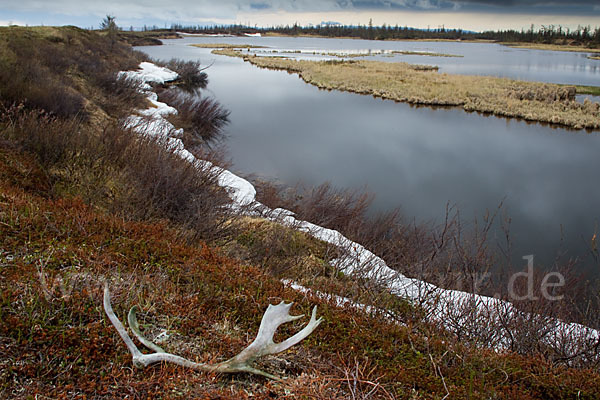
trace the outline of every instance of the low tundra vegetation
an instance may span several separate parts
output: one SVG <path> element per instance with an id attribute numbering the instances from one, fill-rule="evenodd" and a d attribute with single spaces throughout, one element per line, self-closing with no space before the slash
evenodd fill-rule
<path id="1" fill-rule="evenodd" d="M 126 110 L 141 103 L 142 99 L 133 83 L 114 79 L 119 70 L 136 68 L 143 56 L 122 43 L 112 44 L 109 38 L 74 27 L 55 28 L 51 27 L 41 27 L 29 28 L 11 26 L 13 27 L 0 27 L 0 100 L 5 107 L 21 103 L 28 109 L 41 109 L 57 117 L 75 117 L 93 122 L 102 122 L 119 117 L 119 110 Z"/>
<path id="2" fill-rule="evenodd" d="M 483 398 L 558 399 L 568 397 L 594 398 L 600 395 L 600 378 L 595 371 L 554 365 L 540 356 L 520 356 L 512 352 L 498 353 L 472 346 L 431 325 L 417 323 L 414 315 L 407 311 L 402 314 L 403 325 L 390 321 L 385 314 L 370 315 L 352 308 L 339 307 L 335 301 L 289 289 L 262 267 L 238 262 L 201 241 L 188 242 L 164 222 L 138 222 L 97 210 L 76 197 L 58 198 L 47 190 L 53 186 L 37 159 L 6 143 L 0 152 L 0 233 L 0 300 L 2 360 L 0 395 L 6 398 L 26 398 L 40 394 L 52 397 L 131 398 L 266 398 L 291 396 L 296 398 L 341 399 L 366 397 L 388 399 L 442 398 L 449 393 L 454 398 Z M 131 357 L 102 310 L 102 280 L 109 278 L 116 312 L 121 316 L 134 304 L 144 311 L 137 316 L 146 335 L 158 340 L 167 351 L 207 363 L 228 359 L 248 344 L 268 304 L 295 300 L 294 312 L 308 314 L 315 303 L 325 320 L 301 345 L 278 357 L 265 359 L 259 368 L 289 377 L 280 383 L 250 376 L 224 377 L 163 365 L 141 370 L 131 370 Z M 301 325 L 282 326 L 281 339 L 293 334 Z M 314 244 L 315 253 L 323 251 L 322 245 Z"/>

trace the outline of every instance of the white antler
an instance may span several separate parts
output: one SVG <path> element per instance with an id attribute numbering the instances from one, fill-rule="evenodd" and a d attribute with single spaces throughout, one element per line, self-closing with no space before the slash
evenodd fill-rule
<path id="1" fill-rule="evenodd" d="M 155 352 L 151 354 L 142 354 L 128 334 L 124 326 L 116 316 L 111 305 L 108 283 L 105 283 L 104 294 L 104 308 L 109 319 L 125 343 L 132 355 L 134 365 L 139 368 L 163 361 L 173 363 L 181 366 L 204 371 L 224 373 L 247 372 L 267 377 L 273 379 L 279 379 L 278 377 L 252 367 L 252 363 L 258 358 L 263 356 L 282 352 L 296 344 L 311 334 L 318 325 L 322 322 L 322 318 L 316 319 L 316 305 L 313 309 L 310 321 L 303 329 L 291 337 L 280 343 L 274 343 L 273 339 L 276 329 L 282 324 L 299 319 L 304 315 L 294 316 L 289 315 L 289 311 L 293 303 L 287 304 L 283 302 L 276 306 L 269 305 L 263 316 L 256 339 L 240 353 L 229 360 L 216 364 L 204 364 L 191 361 L 179 356 L 168 353 L 143 336 L 138 325 L 136 315 L 137 306 L 132 307 L 128 315 L 128 319 L 131 330 L 141 343 Z"/>

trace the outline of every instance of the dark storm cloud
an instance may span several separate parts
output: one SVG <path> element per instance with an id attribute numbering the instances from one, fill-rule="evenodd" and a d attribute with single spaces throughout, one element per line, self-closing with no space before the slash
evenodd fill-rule
<path id="1" fill-rule="evenodd" d="M 250 3 L 250 9 L 255 10 L 263 10 L 270 9 L 271 7 L 271 5 L 266 3 Z"/>
<path id="2" fill-rule="evenodd" d="M 372 10 L 437 10 L 446 11 L 450 10 L 509 13 L 531 13 L 535 14 L 542 11 L 555 14 L 576 15 L 600 14 L 600 0 L 333 0 L 297 0 L 293 1 L 271 0 L 264 0 L 264 5 L 270 4 L 270 9 L 278 9 L 310 11 L 323 10 L 329 8 L 339 10 L 357 11 Z"/>
<path id="3" fill-rule="evenodd" d="M 30 10 L 34 9 L 59 10 L 67 8 L 74 12 L 79 8 L 84 9 L 99 7 L 111 8 L 120 5 L 131 9 L 136 8 L 160 8 L 167 9 L 180 8 L 192 10 L 201 7 L 209 12 L 214 9 L 263 10 L 269 9 L 311 11 L 329 10 L 392 9 L 420 9 L 457 7 L 461 8 L 478 7 L 503 8 L 556 7 L 567 9 L 573 6 L 587 6 L 591 9 L 600 5 L 600 0 L 253 0 L 221 0 L 217 2 L 206 0 L 172 0 L 168 2 L 161 0 L 130 0 L 126 2 L 111 0 L 100 2 L 88 0 L 55 0 L 50 2 L 37 0 L 22 0 L 18 1 L 0 0 L 0 9 L 9 9 Z"/>
<path id="4" fill-rule="evenodd" d="M 567 7 L 573 5 L 586 5 L 595 6 L 600 4 L 600 1 L 596 0 L 570 0 L 554 1 L 548 0 L 544 1 L 540 0 L 459 0 L 455 1 L 449 0 L 450 3 L 465 4 L 479 4 L 493 6 L 502 6 L 506 7 L 515 6 L 558 6 Z"/>
<path id="5" fill-rule="evenodd" d="M 455 9 L 471 11 L 472 10 L 486 12 L 499 12 L 516 13 L 535 14 L 542 13 L 569 15 L 600 15 L 600 0 L 445 0 L 446 3 L 451 3 Z"/>
<path id="6" fill-rule="evenodd" d="M 349 2 L 338 2 L 341 3 L 346 3 L 346 6 L 350 5 L 355 8 L 366 9 L 397 8 L 438 8 L 457 7 L 484 6 L 494 8 L 514 8 L 543 7 L 563 8 L 567 9 L 573 6 L 588 6 L 592 9 L 600 5 L 600 0 L 358 0 Z"/>
<path id="7" fill-rule="evenodd" d="M 364 10 L 430 10 L 447 11 L 451 10 L 468 12 L 473 11 L 487 13 L 537 14 L 542 13 L 560 15 L 600 15 L 600 0 L 357 0 L 353 1 L 337 1 L 338 5 L 343 9 Z"/>

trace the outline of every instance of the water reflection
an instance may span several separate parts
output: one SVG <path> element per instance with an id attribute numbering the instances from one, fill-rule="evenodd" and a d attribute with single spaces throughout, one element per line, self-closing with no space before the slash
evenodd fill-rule
<path id="1" fill-rule="evenodd" d="M 328 181 L 343 187 L 367 187 L 376 194 L 375 209 L 386 210 L 400 206 L 407 217 L 421 221 L 442 220 L 447 202 L 458 205 L 464 219 L 472 219 L 504 201 L 506 211 L 512 218 L 515 260 L 526 254 L 536 254 L 536 264 L 551 263 L 561 243 L 561 228 L 563 236 L 562 246 L 572 256 L 586 256 L 586 243 L 591 237 L 600 216 L 600 188 L 597 176 L 600 169 L 600 136 L 579 131 L 570 131 L 517 121 L 466 113 L 457 109 L 414 108 L 408 105 L 346 93 L 321 91 L 284 72 L 260 70 L 239 59 L 212 56 L 208 50 L 193 48 L 180 44 L 143 49 L 156 58 L 199 58 L 207 63 L 216 60 L 209 72 L 209 88 L 231 113 L 229 149 L 237 170 L 261 175 L 293 185 L 300 180 L 313 186 Z M 556 67 L 552 73 L 560 74 L 563 67 Z M 517 65 L 513 70 L 523 69 L 525 65 Z M 531 69 L 541 68 L 532 62 Z"/>

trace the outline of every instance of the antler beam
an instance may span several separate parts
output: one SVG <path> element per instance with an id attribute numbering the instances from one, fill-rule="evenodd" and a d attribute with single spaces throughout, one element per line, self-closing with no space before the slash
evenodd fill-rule
<path id="1" fill-rule="evenodd" d="M 128 315 L 128 320 L 131 331 L 140 342 L 155 353 L 143 354 L 134 343 L 121 322 L 116 316 L 112 308 L 108 283 L 105 283 L 104 292 L 104 309 L 109 319 L 132 354 L 133 364 L 140 369 L 156 363 L 165 362 L 173 363 L 184 367 L 208 372 L 227 373 L 245 372 L 263 376 L 272 379 L 278 380 L 281 378 L 255 368 L 251 365 L 255 360 L 263 356 L 275 354 L 285 351 L 311 334 L 322 321 L 322 318 L 316 319 L 316 305 L 313 309 L 310 321 L 303 329 L 291 337 L 280 343 L 274 343 L 273 339 L 276 329 L 282 324 L 302 318 L 304 315 L 290 316 L 289 311 L 293 303 L 287 304 L 282 302 L 278 305 L 269 305 L 263 316 L 257 336 L 254 341 L 237 355 L 226 361 L 215 364 L 197 363 L 176 355 L 168 353 L 145 337 L 140 331 L 136 316 L 137 306 L 132 307 Z"/>

